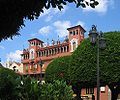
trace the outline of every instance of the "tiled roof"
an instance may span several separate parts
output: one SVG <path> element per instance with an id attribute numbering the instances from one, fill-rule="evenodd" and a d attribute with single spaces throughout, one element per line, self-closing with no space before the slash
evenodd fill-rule
<path id="1" fill-rule="evenodd" d="M 34 38 L 27 40 L 30 41 L 36 40 L 42 43 L 45 43 L 43 41 L 37 38 Z"/>

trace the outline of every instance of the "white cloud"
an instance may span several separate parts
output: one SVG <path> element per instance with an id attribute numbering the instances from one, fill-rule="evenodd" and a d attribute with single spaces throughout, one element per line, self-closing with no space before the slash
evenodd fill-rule
<path id="1" fill-rule="evenodd" d="M 45 26 L 43 27 L 38 30 L 38 34 L 46 35 L 50 33 L 51 27 L 49 26 Z"/>
<path id="2" fill-rule="evenodd" d="M 71 25 L 70 21 L 57 21 L 52 24 L 55 26 L 57 34 L 60 36 L 58 37 L 64 37 L 69 34 L 67 32 L 67 27 L 68 29 Z"/>
<path id="3" fill-rule="evenodd" d="M 0 49 L 5 49 L 5 47 L 1 45 L 0 44 Z"/>
<path id="4" fill-rule="evenodd" d="M 54 16 L 54 15 L 58 14 L 56 15 L 60 14 L 58 15 L 63 14 L 64 14 L 68 8 L 67 6 L 62 6 L 64 7 L 61 11 L 57 8 L 44 9 L 46 8 L 42 9 L 44 10 L 44 13 L 41 14 L 39 18 L 44 17 L 45 17 L 45 21 L 47 22 L 51 20 Z"/>
<path id="5" fill-rule="evenodd" d="M 49 22 L 53 17 L 54 16 L 48 15 L 46 19 L 44 20 L 47 22 Z"/>
<path id="6" fill-rule="evenodd" d="M 77 23 L 77 25 L 82 25 L 80 26 L 85 27 L 85 23 L 84 22 L 79 20 Z"/>
<path id="7" fill-rule="evenodd" d="M 88 6 L 86 8 L 82 8 L 84 9 L 82 10 L 86 12 L 87 11 L 93 11 L 104 14 L 105 13 L 107 12 L 108 8 L 109 5 L 113 5 L 114 1 L 112 0 L 96 0 L 100 3 L 94 8 L 90 8 L 92 7 Z M 85 1 L 89 1 L 91 0 L 87 0 Z"/>
<path id="8" fill-rule="evenodd" d="M 14 61 L 20 61 L 21 59 L 21 55 L 19 55 L 23 53 L 21 52 L 23 51 L 17 50 L 14 52 L 10 52 L 10 53 L 6 55 L 7 61 L 11 60 Z"/>

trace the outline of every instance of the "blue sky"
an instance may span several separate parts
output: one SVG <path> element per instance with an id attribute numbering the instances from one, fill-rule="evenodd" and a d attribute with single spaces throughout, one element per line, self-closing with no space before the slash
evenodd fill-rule
<path id="1" fill-rule="evenodd" d="M 33 38 L 38 38 L 42 40 L 46 43 L 48 37 L 50 43 L 52 39 L 57 40 L 59 34 L 60 39 L 63 40 L 67 34 L 68 34 L 66 29 L 70 27 L 71 26 L 77 25 L 79 24 L 83 26 L 87 32 L 85 34 L 86 38 L 87 36 L 92 24 L 93 24 L 97 25 L 97 29 L 100 31 L 102 30 L 103 32 L 114 31 L 120 31 L 120 13 L 119 9 L 120 5 L 120 0 L 97 0 L 99 1 L 99 5 L 94 9 L 92 9 L 89 7 L 88 7 L 84 9 L 80 7 L 78 8 L 76 8 L 75 4 L 69 4 L 66 6 L 63 7 L 65 8 L 61 11 L 57 10 L 59 9 L 54 9 L 50 8 L 49 10 L 44 10 L 44 13 L 37 19 L 33 21 L 25 20 L 25 27 L 23 27 L 20 31 L 21 34 L 22 35 L 13 37 L 13 40 L 9 39 L 1 42 L 0 45 L 0 56 L 2 63 L 8 60 L 16 61 L 20 61 L 20 53 L 21 53 L 23 48 L 27 48 L 28 46 L 28 41 L 26 40 Z"/>

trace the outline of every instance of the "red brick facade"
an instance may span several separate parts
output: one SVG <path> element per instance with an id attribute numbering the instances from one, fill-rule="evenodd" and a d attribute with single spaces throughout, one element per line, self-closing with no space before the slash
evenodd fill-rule
<path id="1" fill-rule="evenodd" d="M 29 44 L 29 48 L 28 49 L 24 49 L 23 51 L 22 58 L 23 68 L 23 72 L 25 75 L 30 74 L 39 74 L 45 71 L 46 68 L 51 61 L 56 58 L 63 56 L 71 55 L 72 52 L 76 49 L 79 44 L 80 46 L 81 41 L 84 39 L 84 35 L 85 31 L 80 25 L 76 26 L 75 26 L 67 29 L 69 34 L 68 33 L 68 38 L 65 39 L 64 42 L 61 43 L 58 39 L 57 42 L 53 41 L 52 40 L 52 45 L 48 45 L 44 47 L 43 44 L 44 42 L 36 38 L 35 38 L 28 40 Z M 44 63 L 42 67 L 42 69 L 39 64 L 39 63 L 41 59 Z"/>

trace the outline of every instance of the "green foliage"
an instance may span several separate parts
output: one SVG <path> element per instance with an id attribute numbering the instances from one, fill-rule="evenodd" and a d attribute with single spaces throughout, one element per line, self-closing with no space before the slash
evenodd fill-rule
<path id="1" fill-rule="evenodd" d="M 101 84 L 107 84 L 111 82 L 119 82 L 120 78 L 119 76 L 120 76 L 120 58 L 120 32 L 108 32 L 104 34 L 104 36 L 106 40 L 107 45 L 105 49 L 106 50 L 100 50 L 100 78 Z M 72 79 L 78 81 L 78 80 L 83 81 L 89 82 L 93 84 L 97 83 L 96 82 L 96 62 L 97 52 L 97 48 L 95 45 L 94 47 L 90 44 L 89 39 L 85 39 L 73 54 L 71 58 L 71 65 L 70 67 Z"/>
<path id="2" fill-rule="evenodd" d="M 18 85 L 18 82 L 17 84 L 18 81 L 15 81 L 20 77 L 18 75 L 11 70 L 4 68 L 0 68 L 0 100 L 11 100 L 19 98 L 18 97 L 18 91 L 16 90 Z"/>
<path id="3" fill-rule="evenodd" d="M 45 100 L 72 100 L 73 96 L 73 94 L 72 87 L 67 85 L 66 82 L 57 80 L 55 81 L 52 82 L 54 83 L 49 83 L 43 84 L 42 91 L 42 97 L 41 95 L 42 98 L 40 99 Z"/>
<path id="4" fill-rule="evenodd" d="M 68 58 L 70 59 L 65 59 L 64 57 L 54 60 L 48 67 L 46 71 L 46 78 L 44 78 L 48 81 L 52 81 L 55 79 L 61 79 L 61 77 L 57 74 L 59 73 L 63 71 L 65 71 L 64 72 L 66 76 L 64 77 L 62 77 L 62 79 L 70 82 L 73 87 L 73 89 L 76 93 L 80 93 L 80 89 L 86 87 L 93 87 L 96 85 L 97 71 L 97 47 L 91 45 L 89 40 L 87 37 L 81 44 L 74 52 L 71 57 Z M 112 100 L 116 100 L 117 97 L 120 92 L 120 32 L 108 32 L 104 34 L 104 36 L 106 40 L 106 46 L 105 50 L 100 50 L 100 54 L 99 58 L 100 62 L 100 85 L 108 85 L 112 92 Z M 61 66 L 61 61 L 62 63 L 64 59 L 64 62 Z M 114 88 L 115 87 L 117 88 Z"/>
<path id="5" fill-rule="evenodd" d="M 77 7 L 81 6 L 82 7 L 91 6 L 92 8 L 96 8 L 94 7 L 99 4 L 98 3 L 96 0 L 90 0 L 90 2 L 84 2 L 84 0 L 0 0 L 0 16 L 1 14 L 0 19 L 0 41 L 4 39 L 6 39 L 10 37 L 11 38 L 16 35 L 20 35 L 19 31 L 24 25 L 25 27 L 24 22 L 25 19 L 32 20 L 33 20 L 39 17 L 42 12 L 43 14 L 43 8 L 48 9 L 51 7 L 54 8 L 58 8 L 60 11 L 63 7 L 63 5 L 66 5 L 68 3 L 75 3 Z"/>
<path id="6" fill-rule="evenodd" d="M 97 53 L 97 47 L 91 45 L 89 40 L 87 37 L 75 51 L 72 55 L 71 57 L 64 57 L 56 59 L 50 64 L 46 70 L 46 75 L 45 77 L 46 81 L 52 81 L 55 79 L 61 79 L 72 82 L 72 83 L 76 83 L 80 82 L 84 84 L 83 85 L 87 86 L 88 84 L 90 87 L 90 84 L 94 86 L 96 83 L 96 76 Z M 107 45 L 105 49 L 106 50 L 100 50 L 100 78 L 101 84 L 107 84 L 111 82 L 120 82 L 120 67 L 119 69 L 120 65 L 120 32 L 108 32 L 104 34 L 104 36 L 106 40 Z M 63 76 L 65 77 L 61 77 L 60 74 L 60 73 L 64 73 Z"/>
<path id="7" fill-rule="evenodd" d="M 19 86 L 19 100 L 21 98 L 23 100 L 40 100 L 41 92 L 41 86 L 38 81 L 33 78 L 30 78 L 29 76 L 24 78 L 22 76 L 22 79 Z"/>
<path id="8" fill-rule="evenodd" d="M 79 82 L 77 81 L 81 82 L 90 81 L 92 83 L 96 78 L 96 49 L 97 51 L 96 47 L 92 47 L 89 41 L 89 39 L 85 39 L 73 54 L 71 58 L 71 66 L 69 67 L 71 72 L 70 74 L 71 78 L 71 80 L 76 81 L 74 82 Z"/>
<path id="9" fill-rule="evenodd" d="M 107 39 L 107 46 L 105 50 L 103 52 L 102 50 L 101 57 L 101 75 L 104 75 L 102 78 L 106 80 L 107 83 L 120 82 L 120 72 L 119 74 L 120 70 L 120 32 L 109 32 L 105 34 L 105 38 Z"/>
<path id="10" fill-rule="evenodd" d="M 69 69 L 69 62 L 70 64 L 69 60 L 70 58 L 71 57 L 67 56 L 65 57 L 58 58 L 51 62 L 48 66 L 45 73 L 45 81 L 50 82 L 52 82 L 54 80 L 66 80 L 64 81 L 69 80 L 69 76 L 70 78 L 69 73 L 68 67 Z"/>
<path id="11" fill-rule="evenodd" d="M 52 82 L 54 83 L 46 83 L 42 84 L 38 81 L 35 79 L 28 76 L 26 77 L 21 77 L 16 74 L 12 71 L 8 69 L 2 68 L 0 68 L 0 100 L 72 100 L 73 90 L 72 92 L 71 86 L 67 86 L 66 83 L 67 82 L 61 81 L 57 81 L 59 80 Z"/>

